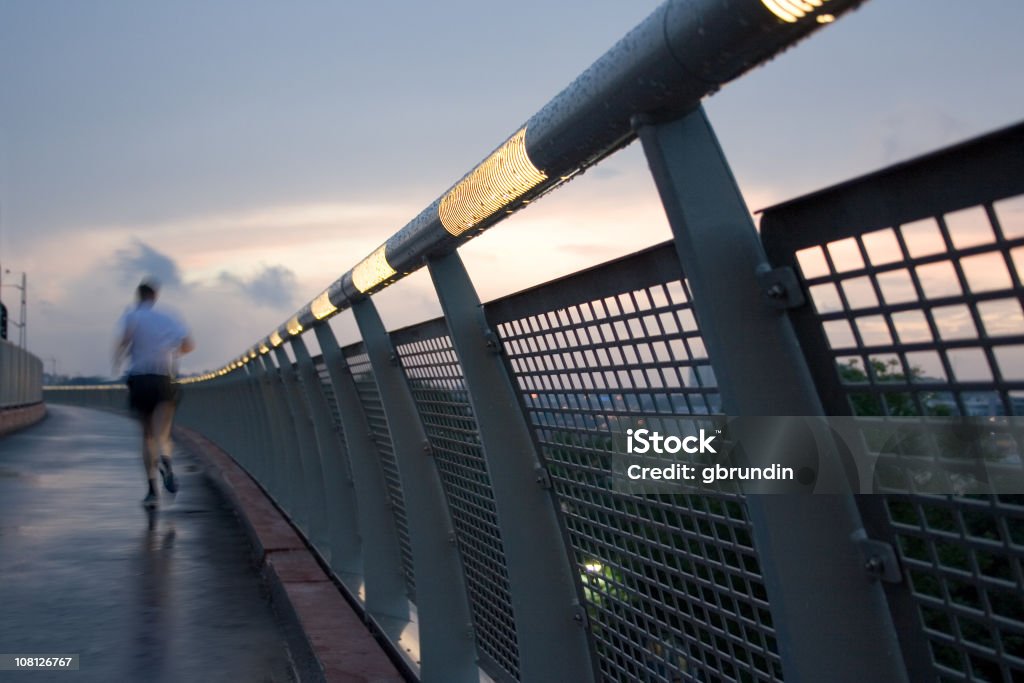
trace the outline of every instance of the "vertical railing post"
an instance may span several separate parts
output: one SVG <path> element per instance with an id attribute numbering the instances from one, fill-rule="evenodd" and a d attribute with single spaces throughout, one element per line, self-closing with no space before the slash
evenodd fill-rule
<path id="1" fill-rule="evenodd" d="M 257 457 L 257 464 L 254 471 L 260 483 L 266 491 L 275 494 L 278 489 L 275 480 L 275 462 L 278 455 L 275 451 L 274 438 L 271 429 L 270 418 L 267 413 L 262 391 L 261 378 L 261 371 L 258 363 L 249 363 L 234 372 L 244 373 L 247 389 L 246 394 L 253 416 L 253 443 Z"/>
<path id="2" fill-rule="evenodd" d="M 303 531 L 308 532 L 307 502 L 302 490 L 302 465 L 296 453 L 297 438 L 294 426 L 289 419 L 289 412 L 285 403 L 283 382 L 268 353 L 258 357 L 257 362 L 261 363 L 264 375 L 264 392 L 267 408 L 277 439 L 277 471 L 281 479 L 281 488 L 284 494 L 282 504 L 291 518 Z"/>
<path id="3" fill-rule="evenodd" d="M 251 373 L 246 369 L 235 369 L 229 376 L 234 378 L 237 386 L 237 400 L 243 416 L 242 427 L 244 431 L 242 447 L 248 455 L 245 464 L 247 471 L 259 482 L 265 486 L 265 453 L 266 441 L 270 438 L 263 435 L 265 424 L 255 400 L 253 389 L 255 381 Z"/>
<path id="4" fill-rule="evenodd" d="M 246 461 L 247 454 L 241 446 L 241 442 L 243 433 L 239 425 L 241 417 L 238 410 L 237 401 L 231 396 L 233 388 L 233 378 L 224 376 L 213 379 L 210 383 L 209 395 L 211 404 L 215 405 L 216 409 L 208 410 L 209 420 L 217 428 L 213 433 L 218 434 L 217 443 L 242 464 Z"/>
<path id="5" fill-rule="evenodd" d="M 237 369 L 227 375 L 225 379 L 230 379 L 234 386 L 234 395 L 232 399 L 236 410 L 239 415 L 238 426 L 240 433 L 239 447 L 240 453 L 231 453 L 258 482 L 262 477 L 261 467 L 262 461 L 258 438 L 259 423 L 256 410 L 251 399 L 250 384 L 250 377 L 246 371 Z"/>
<path id="6" fill-rule="evenodd" d="M 405 578 L 402 572 L 401 555 L 394 516 L 389 505 L 390 499 L 369 426 L 352 374 L 331 328 L 325 323 L 314 327 L 337 402 L 354 485 L 355 503 L 358 514 L 357 520 L 362 551 L 366 611 L 380 623 L 388 619 L 407 622 L 410 616 Z"/>
<path id="7" fill-rule="evenodd" d="M 301 337 L 296 336 L 291 340 L 301 384 L 305 390 L 315 433 L 322 471 L 329 533 L 330 565 L 338 573 L 359 574 L 361 557 L 357 523 L 357 514 L 352 483 L 344 457 L 345 453 L 312 359 Z"/>
<path id="8" fill-rule="evenodd" d="M 257 458 L 252 439 L 253 435 L 253 416 L 247 403 L 247 379 L 241 373 L 233 373 L 223 377 L 228 393 L 228 401 L 233 418 L 233 449 L 230 454 L 249 472 L 255 472 Z"/>
<path id="9" fill-rule="evenodd" d="M 479 298 L 457 251 L 429 262 L 430 273 L 441 303 L 475 417 L 492 488 L 508 574 L 511 599 L 516 626 L 521 677 L 525 681 L 572 681 L 583 683 L 597 679 L 573 564 L 557 512 L 557 503 L 550 488 L 545 488 L 544 468 L 539 459 L 533 437 L 492 331 L 488 328 Z"/>
<path id="10" fill-rule="evenodd" d="M 329 537 L 323 478 L 319 454 L 311 417 L 308 412 L 297 372 L 282 345 L 274 349 L 284 390 L 283 394 L 284 404 L 290 415 L 295 435 L 295 451 L 301 466 L 302 492 L 306 502 L 306 511 L 309 522 L 309 540 L 316 546 L 320 548 L 326 547 Z"/>
<path id="11" fill-rule="evenodd" d="M 480 681 L 468 597 L 463 569 L 439 474 L 429 452 L 429 444 L 413 398 L 388 335 L 372 301 L 364 299 L 353 304 L 352 309 L 369 357 L 387 418 L 405 502 L 416 586 L 423 588 L 417 592 L 417 608 L 420 630 L 422 680 L 426 683 L 452 683 Z"/>
<path id="12" fill-rule="evenodd" d="M 269 476 L 264 485 L 281 507 L 287 507 L 289 490 L 288 481 L 288 459 L 285 454 L 285 441 L 272 397 L 270 373 L 268 369 L 269 360 L 262 357 L 244 365 L 254 376 L 257 401 L 262 411 L 264 418 L 265 431 L 268 438 L 268 451 L 271 456 L 269 463 Z"/>
<path id="13" fill-rule="evenodd" d="M 693 303 L 715 372 L 727 414 L 734 416 L 816 416 L 824 413 L 794 333 L 784 313 L 768 305 L 757 276 L 768 263 L 745 203 L 702 108 L 665 123 L 642 123 L 637 130 L 674 234 L 677 251 L 694 296 Z M 863 527 L 853 498 L 848 491 L 834 495 L 750 495 L 746 498 L 786 679 L 797 683 L 885 681 L 900 682 L 907 678 L 894 628 L 881 586 L 865 571 L 863 559 L 851 536 Z M 835 463 L 821 462 L 823 468 L 835 467 Z"/>

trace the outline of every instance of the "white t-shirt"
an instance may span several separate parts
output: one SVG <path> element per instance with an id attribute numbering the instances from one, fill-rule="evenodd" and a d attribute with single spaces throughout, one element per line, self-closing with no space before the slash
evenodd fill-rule
<path id="1" fill-rule="evenodd" d="M 129 375 L 154 374 L 175 377 L 177 373 L 177 356 L 182 343 L 190 334 L 189 329 L 177 314 L 147 301 L 125 312 L 118 323 L 119 340 L 127 334 L 129 339 Z"/>

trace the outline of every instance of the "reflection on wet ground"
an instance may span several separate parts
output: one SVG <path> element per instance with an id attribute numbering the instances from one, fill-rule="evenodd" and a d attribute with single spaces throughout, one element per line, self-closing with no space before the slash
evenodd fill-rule
<path id="1" fill-rule="evenodd" d="M 79 672 L 1 672 L 0 680 L 63 681 L 293 681 L 283 630 L 276 620 L 249 557 L 249 546 L 232 512 L 208 484 L 189 453 L 174 453 L 181 489 L 174 501 L 165 492 L 160 510 L 148 514 L 139 503 L 145 493 L 137 424 L 126 418 L 72 407 L 51 406 L 49 417 L 39 425 L 0 440 L 0 654 L 80 654 Z"/>

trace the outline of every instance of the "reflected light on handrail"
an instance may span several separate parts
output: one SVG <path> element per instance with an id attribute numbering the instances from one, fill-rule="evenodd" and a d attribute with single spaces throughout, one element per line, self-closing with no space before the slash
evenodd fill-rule
<path id="1" fill-rule="evenodd" d="M 453 236 L 458 236 L 511 203 L 545 180 L 549 176 L 534 165 L 528 155 L 525 144 L 526 127 L 517 132 L 448 192 L 442 199 L 438 207 L 439 218 L 446 231 Z"/>
<path id="2" fill-rule="evenodd" d="M 816 9 L 820 8 L 827 0 L 761 0 L 761 3 L 778 18 L 788 23 L 794 23 Z M 827 20 L 819 23 L 828 23 Z"/>
<path id="3" fill-rule="evenodd" d="M 336 306 L 330 301 L 329 295 L 329 291 L 325 290 L 311 303 L 311 311 L 313 315 L 317 320 L 321 320 L 325 318 L 338 310 Z"/>
<path id="4" fill-rule="evenodd" d="M 388 262 L 386 256 L 386 244 L 383 244 L 352 269 L 352 280 L 353 284 L 359 292 L 364 293 L 395 275 L 396 271 Z"/>

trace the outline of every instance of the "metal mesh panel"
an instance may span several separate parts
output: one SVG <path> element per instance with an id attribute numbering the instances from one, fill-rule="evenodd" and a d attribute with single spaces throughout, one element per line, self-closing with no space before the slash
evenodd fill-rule
<path id="1" fill-rule="evenodd" d="M 415 581 L 411 548 L 407 519 L 399 472 L 393 448 L 387 419 L 369 359 L 362 342 L 341 348 L 349 366 L 370 427 L 371 436 L 377 448 L 395 519 L 397 532 L 402 559 L 402 567 L 409 589 L 410 598 L 415 595 Z"/>
<path id="2" fill-rule="evenodd" d="M 917 425 L 921 432 L 897 445 L 911 456 L 982 458 L 1019 469 L 1022 435 L 1015 421 L 998 417 L 1024 414 L 1024 196 L 1024 127 L 1018 126 L 766 211 L 761 230 L 771 260 L 798 269 L 810 305 L 793 311 L 793 319 L 827 408 L 834 414 L 870 415 Z M 907 664 L 927 676 L 950 681 L 1012 681 L 1024 679 L 1024 496 L 966 495 L 920 495 L 865 496 L 860 502 L 869 526 L 882 519 L 875 532 L 896 545 L 906 580 L 888 591 L 895 615 L 908 600 L 916 620 L 901 633 L 905 654 L 915 651 L 914 637 L 922 638 L 921 661 Z M 972 435 L 969 447 L 927 438 L 929 421 L 946 416 L 989 416 L 982 438 Z M 873 449 L 866 427 L 865 447 Z"/>
<path id="3" fill-rule="evenodd" d="M 890 496 L 886 502 L 890 520 L 898 539 L 898 548 L 929 642 L 935 669 L 943 680 L 998 681 L 1017 681 L 1024 678 L 1024 602 L 1022 598 L 1022 561 L 1024 557 L 1024 496 L 957 497 Z"/>
<path id="4" fill-rule="evenodd" d="M 615 681 L 769 681 L 783 678 L 775 638 L 743 497 L 727 495 L 640 496 L 613 491 L 610 482 L 611 432 L 626 422 L 661 415 L 703 415 L 720 412 L 720 397 L 673 247 L 664 245 L 487 305 L 488 318 L 502 342 L 557 492 L 577 565 L 603 675 Z"/>
<path id="5" fill-rule="evenodd" d="M 503 671 L 490 674 L 518 680 L 518 649 L 503 546 L 497 520 L 489 475 L 479 439 L 478 428 L 470 406 L 461 369 L 442 319 L 393 333 L 392 338 L 406 374 L 436 462 L 458 539 L 473 611 L 476 635 L 480 648 Z"/>
<path id="6" fill-rule="evenodd" d="M 797 251 L 798 262 L 854 414 L 871 415 L 1024 415 L 1024 314 L 1019 297 L 1024 261 L 1024 225 L 1003 227 L 992 205 L 983 205 L 842 239 Z M 1011 218 L 1016 213 L 1011 202 L 1000 205 Z"/>
<path id="7" fill-rule="evenodd" d="M 897 417 L 962 415 L 993 416 L 1024 414 L 1024 321 L 1020 297 L 1024 260 L 1024 224 L 1003 226 L 998 214 L 1014 215 L 1014 203 L 986 204 L 797 251 L 798 262 L 837 368 L 844 395 L 853 414 Z M 1024 612 L 1020 566 L 1024 549 L 1009 532 L 1024 516 L 1024 497 L 956 498 L 895 496 L 886 500 L 887 513 L 929 643 L 935 669 L 951 680 L 1007 680 L 1024 675 Z M 1022 433 L 1009 421 L 992 424 L 986 457 L 1019 461 Z M 900 446 L 907 456 L 944 455 L 941 443 L 922 438 L 905 440 Z"/>
<path id="8" fill-rule="evenodd" d="M 334 389 L 330 374 L 322 355 L 314 358 L 313 361 L 315 370 L 320 382 L 323 395 L 326 401 L 335 426 L 340 434 L 344 434 L 340 411 Z"/>
<path id="9" fill-rule="evenodd" d="M 318 377 L 321 389 L 334 425 L 339 436 L 338 445 L 341 450 L 340 456 L 344 473 L 348 480 L 352 480 L 351 468 L 345 438 L 345 431 L 341 419 L 340 411 L 330 374 L 322 355 L 313 358 L 314 369 Z"/>

